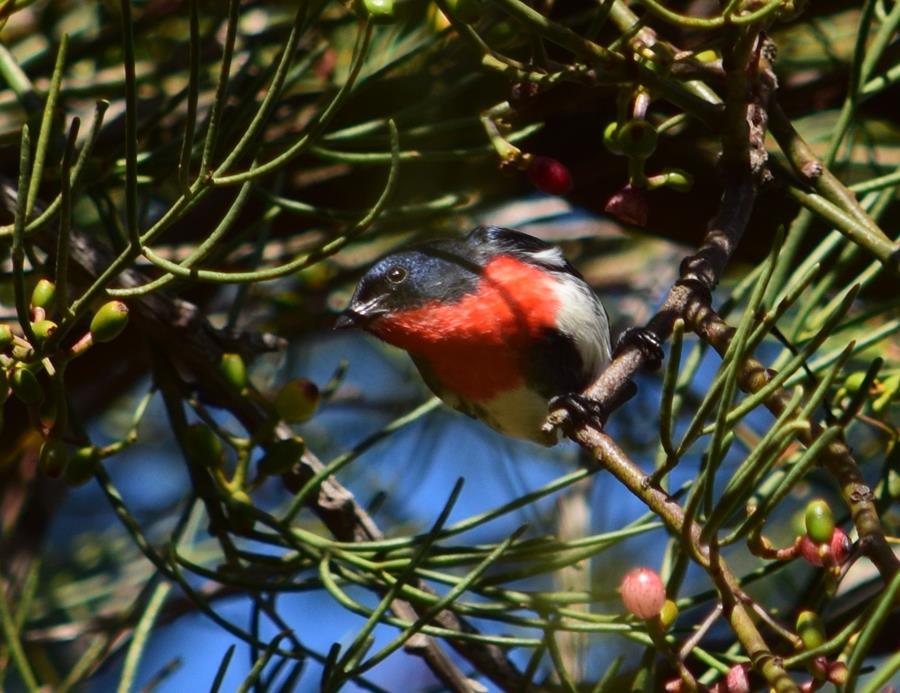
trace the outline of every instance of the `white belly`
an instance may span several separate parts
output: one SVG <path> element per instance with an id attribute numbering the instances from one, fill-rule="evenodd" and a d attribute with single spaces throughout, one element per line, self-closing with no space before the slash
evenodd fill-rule
<path id="1" fill-rule="evenodd" d="M 508 436 L 529 440 L 544 445 L 551 445 L 559 441 L 557 436 L 548 437 L 541 432 L 541 427 L 548 414 L 548 401 L 534 391 L 524 388 L 508 391 L 488 401 L 477 403 L 478 417 L 494 429 Z M 459 409 L 466 411 L 465 404 Z"/>

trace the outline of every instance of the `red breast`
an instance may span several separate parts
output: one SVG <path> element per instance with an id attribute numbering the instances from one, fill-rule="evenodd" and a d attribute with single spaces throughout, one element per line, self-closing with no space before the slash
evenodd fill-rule
<path id="1" fill-rule="evenodd" d="M 559 303 L 552 278 L 539 268 L 505 255 L 492 259 L 485 267 L 475 291 L 452 303 L 433 302 L 408 311 L 395 311 L 378 319 L 370 329 L 386 341 L 428 361 L 436 377 L 448 388 L 467 400 L 484 401 L 522 385 L 524 376 L 518 355 L 526 352 L 530 343 L 548 328 L 555 327 Z"/>

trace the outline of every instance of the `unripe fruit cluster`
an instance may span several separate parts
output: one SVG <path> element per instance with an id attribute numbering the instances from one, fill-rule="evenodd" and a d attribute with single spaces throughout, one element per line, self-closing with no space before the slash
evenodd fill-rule
<path id="1" fill-rule="evenodd" d="M 64 427 L 58 422 L 65 421 L 65 401 L 55 397 L 47 398 L 39 376 L 46 363 L 43 357 L 58 326 L 50 317 L 60 299 L 56 285 L 48 279 L 42 278 L 35 284 L 30 296 L 30 323 L 24 326 L 24 335 L 17 336 L 8 325 L 0 325 L 0 350 L 4 351 L 0 368 L 0 406 L 4 403 L 9 392 L 31 409 L 31 414 L 40 418 L 46 436 L 38 455 L 39 467 L 46 476 L 53 478 L 63 477 L 71 485 L 80 485 L 93 477 L 102 456 L 101 451 L 91 445 L 76 449 L 62 440 L 56 427 Z M 113 300 L 99 307 L 91 321 L 89 331 L 67 349 L 60 357 L 59 365 L 82 354 L 95 343 L 114 340 L 126 327 L 128 320 L 128 308 L 123 302 Z M 0 426 L 3 412 L 0 407 Z"/>

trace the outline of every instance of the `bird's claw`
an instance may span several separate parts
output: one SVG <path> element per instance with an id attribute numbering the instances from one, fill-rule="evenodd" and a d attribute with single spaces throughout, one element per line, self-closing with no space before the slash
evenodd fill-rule
<path id="1" fill-rule="evenodd" d="M 590 425 L 600 428 L 606 423 L 609 413 L 604 405 L 580 393 L 569 393 L 569 394 L 553 397 L 549 402 L 549 408 L 550 414 L 545 425 L 554 428 L 565 425 L 575 428 L 579 428 L 586 425 Z"/>
<path id="2" fill-rule="evenodd" d="M 621 334 L 616 345 L 614 356 L 619 354 L 622 350 L 630 346 L 636 346 L 644 356 L 647 368 L 652 371 L 658 370 L 661 366 L 664 355 L 660 340 L 654 332 L 644 327 L 629 327 Z"/>

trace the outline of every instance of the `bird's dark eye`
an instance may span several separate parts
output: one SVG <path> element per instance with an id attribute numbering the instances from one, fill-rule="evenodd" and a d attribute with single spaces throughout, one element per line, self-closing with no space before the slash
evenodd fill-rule
<path id="1" fill-rule="evenodd" d="M 399 266 L 394 266 L 389 268 L 386 275 L 389 281 L 394 284 L 399 284 L 406 280 L 408 274 L 406 270 Z"/>

